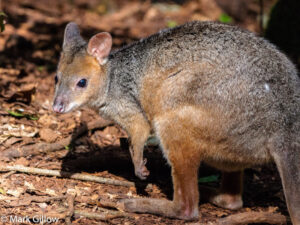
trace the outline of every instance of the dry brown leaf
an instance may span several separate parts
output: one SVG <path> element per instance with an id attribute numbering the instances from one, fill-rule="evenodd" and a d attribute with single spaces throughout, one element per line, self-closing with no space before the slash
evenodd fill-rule
<path id="1" fill-rule="evenodd" d="M 21 141 L 22 139 L 23 138 L 12 137 L 10 138 L 9 138 L 2 144 L 6 147 L 10 147 L 14 144 Z"/>
<path id="2" fill-rule="evenodd" d="M 57 131 L 55 131 L 51 129 L 47 128 L 44 128 L 39 131 L 39 136 L 40 134 L 41 139 L 47 142 L 51 142 L 49 143 L 56 141 L 57 139 L 60 135 L 61 134 Z"/>
<path id="3" fill-rule="evenodd" d="M 57 121 L 57 117 L 51 115 L 45 114 L 43 115 L 39 118 L 38 122 L 45 127 L 49 127 L 51 124 L 55 124 L 59 123 Z"/>
<path id="4" fill-rule="evenodd" d="M 274 206 L 269 206 L 267 211 L 271 213 L 276 213 L 274 212 L 278 211 L 278 207 Z"/>
<path id="5" fill-rule="evenodd" d="M 15 161 L 15 164 L 19 164 L 24 166 L 28 166 L 29 165 L 29 161 L 25 158 L 23 157 L 20 158 Z"/>
<path id="6" fill-rule="evenodd" d="M 20 102 L 24 103 L 28 105 L 31 103 L 34 98 L 34 94 L 36 93 L 36 89 L 35 85 L 31 85 L 29 86 L 23 87 L 25 88 L 14 93 L 9 96 L 6 96 L 7 100 L 6 101 L 10 103 L 15 102 Z"/>

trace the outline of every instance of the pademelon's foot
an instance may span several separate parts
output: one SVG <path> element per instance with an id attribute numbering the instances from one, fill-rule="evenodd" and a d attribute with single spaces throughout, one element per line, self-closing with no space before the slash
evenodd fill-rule
<path id="1" fill-rule="evenodd" d="M 216 189 L 202 186 L 200 186 L 200 188 L 201 200 L 210 202 L 211 203 L 217 206 L 227 209 L 233 210 L 237 210 L 243 207 L 243 204 L 242 197 L 240 194 L 236 194 L 222 193 Z"/>
<path id="2" fill-rule="evenodd" d="M 220 194 L 215 196 L 211 199 L 211 203 L 212 203 L 220 207 L 232 210 L 237 210 L 243 207 L 243 202 L 241 196 L 242 195 L 236 195 L 224 194 Z"/>
<path id="3" fill-rule="evenodd" d="M 144 180 L 148 177 L 150 173 L 146 167 L 146 165 L 145 167 L 147 161 L 145 158 L 142 163 L 138 166 L 135 169 L 135 175 L 142 180 Z"/>
<path id="4" fill-rule="evenodd" d="M 179 209 L 174 204 L 174 202 L 168 200 L 164 200 L 148 198 L 140 198 L 138 199 L 122 199 L 118 204 L 118 208 L 125 211 L 129 212 L 146 213 L 158 215 L 171 218 L 181 219 L 189 221 L 198 220 L 199 216 L 198 208 L 194 209 L 185 208 Z"/>

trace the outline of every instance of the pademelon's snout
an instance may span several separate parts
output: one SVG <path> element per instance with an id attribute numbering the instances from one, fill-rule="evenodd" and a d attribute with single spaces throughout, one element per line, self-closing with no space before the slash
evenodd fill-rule
<path id="1" fill-rule="evenodd" d="M 53 111 L 57 113 L 63 113 L 67 112 L 67 110 L 68 102 L 66 98 L 63 97 L 65 96 L 58 96 L 56 97 L 55 97 L 52 108 L 53 108 Z"/>
<path id="2" fill-rule="evenodd" d="M 55 97 L 52 108 L 53 108 L 53 111 L 57 113 L 66 113 L 74 110 L 80 107 L 80 104 L 79 104 L 75 101 L 70 100 L 66 95 L 59 95 Z"/>

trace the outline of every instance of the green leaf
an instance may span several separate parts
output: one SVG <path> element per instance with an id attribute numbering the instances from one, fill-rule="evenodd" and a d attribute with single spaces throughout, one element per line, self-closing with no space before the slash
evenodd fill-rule
<path id="1" fill-rule="evenodd" d="M 39 118 L 35 115 L 26 115 L 27 118 L 31 120 L 38 120 Z"/>
<path id="2" fill-rule="evenodd" d="M 167 21 L 167 26 L 168 28 L 172 28 L 176 26 L 177 26 L 177 22 L 172 20 L 168 20 L 170 21 Z"/>
<path id="3" fill-rule="evenodd" d="M 70 150 L 70 146 L 68 145 L 66 146 L 65 147 L 66 150 Z"/>
<path id="4" fill-rule="evenodd" d="M 219 21 L 223 23 L 232 23 L 233 20 L 232 17 L 231 17 L 227 14 L 226 13 L 222 13 L 219 18 Z"/>
<path id="5" fill-rule="evenodd" d="M 0 32 L 3 32 L 5 29 L 4 19 L 8 16 L 3 12 L 0 12 Z"/>
<path id="6" fill-rule="evenodd" d="M 210 176 L 202 177 L 198 179 L 198 183 L 205 183 L 214 182 L 218 181 L 219 177 L 219 175 L 212 175 Z"/>
<path id="7" fill-rule="evenodd" d="M 19 111 L 15 111 L 7 110 L 8 113 L 12 116 L 19 118 L 24 118 L 24 117 L 31 120 L 37 120 L 39 119 L 38 116 L 31 114 L 33 115 L 27 114 L 25 114 Z"/>
<path id="8" fill-rule="evenodd" d="M 43 66 L 38 66 L 37 68 L 39 72 L 43 72 L 45 69 L 45 67 Z"/>
<path id="9" fill-rule="evenodd" d="M 23 113 L 9 110 L 6 111 L 11 115 L 15 117 L 25 117 L 25 115 Z"/>

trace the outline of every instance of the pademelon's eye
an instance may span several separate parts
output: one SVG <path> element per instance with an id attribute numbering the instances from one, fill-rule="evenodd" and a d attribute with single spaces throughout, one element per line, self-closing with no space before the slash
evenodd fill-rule
<path id="1" fill-rule="evenodd" d="M 85 79 L 81 79 L 77 84 L 78 87 L 82 88 L 86 87 L 87 83 L 87 80 Z"/>
<path id="2" fill-rule="evenodd" d="M 55 79 L 55 84 L 57 84 L 58 83 L 58 79 L 57 74 L 54 79 Z"/>

